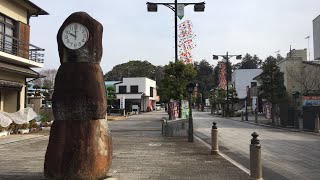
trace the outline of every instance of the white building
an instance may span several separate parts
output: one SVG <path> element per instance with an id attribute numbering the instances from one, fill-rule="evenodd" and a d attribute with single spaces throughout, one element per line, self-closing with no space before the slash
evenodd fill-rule
<path id="1" fill-rule="evenodd" d="M 134 105 L 139 105 L 140 111 L 144 112 L 149 110 L 155 110 L 156 106 L 157 94 L 156 85 L 156 81 L 150 79 L 145 77 L 131 77 L 127 78 L 123 78 L 122 82 L 116 84 L 116 96 L 119 101 L 121 98 L 125 98 L 125 106 L 127 111 L 131 111 L 131 106 Z"/>
<path id="2" fill-rule="evenodd" d="M 247 85 L 249 88 L 253 88 L 260 85 L 258 81 L 256 80 L 254 80 L 254 78 L 262 73 L 262 69 L 236 69 L 232 74 L 232 83 L 234 88 L 235 86 L 235 89 L 238 95 L 238 98 L 241 100 L 245 99 L 247 96 Z M 256 108 L 257 102 L 257 96 L 252 94 L 251 95 L 251 103 L 250 101 L 251 106 L 250 108 L 254 110 Z"/>
<path id="3" fill-rule="evenodd" d="M 232 83 L 236 90 L 239 99 L 243 99 L 247 97 L 247 86 L 252 87 L 259 85 L 257 81 L 252 78 L 254 78 L 262 73 L 262 69 L 236 69 L 232 74 Z"/>

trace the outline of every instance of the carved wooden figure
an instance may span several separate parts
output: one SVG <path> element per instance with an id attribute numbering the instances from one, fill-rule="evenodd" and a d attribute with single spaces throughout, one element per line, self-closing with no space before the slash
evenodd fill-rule
<path id="1" fill-rule="evenodd" d="M 44 172 L 47 179 L 83 179 L 87 180 L 96 179 L 102 179 L 106 177 L 111 164 L 112 152 L 112 139 L 111 134 L 108 128 L 106 117 L 107 103 L 103 74 L 99 64 L 102 56 L 102 40 L 103 26 L 97 21 L 84 12 L 76 12 L 69 16 L 58 30 L 57 39 L 61 65 L 56 76 L 53 97 L 52 96 L 54 121 L 51 129 L 49 141 L 45 157 Z"/>

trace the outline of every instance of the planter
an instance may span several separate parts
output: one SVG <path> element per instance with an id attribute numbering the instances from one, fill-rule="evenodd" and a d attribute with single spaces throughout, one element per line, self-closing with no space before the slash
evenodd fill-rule
<path id="1" fill-rule="evenodd" d="M 3 136 L 7 136 L 9 133 L 7 131 L 3 131 L 1 132 L 0 133 L 0 137 Z"/>
<path id="2" fill-rule="evenodd" d="M 20 129 L 19 128 L 18 133 L 23 134 L 29 133 L 29 129 Z"/>
<path id="3" fill-rule="evenodd" d="M 51 127 L 42 127 L 42 130 L 50 131 Z"/>

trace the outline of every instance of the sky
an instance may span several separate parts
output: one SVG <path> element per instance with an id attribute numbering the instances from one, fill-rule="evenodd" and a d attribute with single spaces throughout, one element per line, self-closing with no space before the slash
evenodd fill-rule
<path id="1" fill-rule="evenodd" d="M 214 65 L 218 62 L 212 59 L 213 54 L 219 55 L 226 54 L 227 50 L 231 54 L 255 54 L 263 60 L 270 55 L 277 56 L 275 52 L 280 50 L 281 56 L 286 56 L 291 45 L 293 49 L 301 49 L 308 48 L 308 41 L 305 37 L 310 36 L 310 44 L 311 59 L 313 59 L 313 37 L 312 22 L 320 13 L 320 0 L 314 0 L 219 0 L 206 0 L 205 12 L 194 12 L 192 5 L 185 7 L 185 17 L 177 23 L 189 20 L 193 23 L 193 31 L 196 36 L 194 42 L 197 46 L 192 52 L 195 61 L 207 60 L 210 64 Z M 174 60 L 174 12 L 164 6 L 158 6 L 158 12 L 147 12 L 146 0 L 124 0 L 120 1 L 100 0 L 30 0 L 50 14 L 46 16 L 32 17 L 30 21 L 31 30 L 30 43 L 45 49 L 45 62 L 44 69 L 58 68 L 60 64 L 58 53 L 56 37 L 58 30 L 66 18 L 74 12 L 84 11 L 100 22 L 104 26 L 103 39 L 103 57 L 100 65 L 104 73 L 108 72 L 116 65 L 133 60 L 146 60 L 155 65 L 164 65 Z M 153 2 L 175 2 L 172 0 L 154 0 Z M 193 0 L 178 0 L 178 2 L 202 2 Z M 234 58 L 230 61 L 236 64 L 238 60 Z"/>

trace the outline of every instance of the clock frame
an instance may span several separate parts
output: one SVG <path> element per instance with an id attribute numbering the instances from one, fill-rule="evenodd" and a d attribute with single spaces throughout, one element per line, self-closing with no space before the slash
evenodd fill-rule
<path id="1" fill-rule="evenodd" d="M 89 32 L 86 26 L 80 23 L 74 22 L 72 23 L 71 23 L 64 28 L 62 34 L 62 41 L 65 47 L 66 47 L 69 49 L 75 50 L 80 48 L 85 45 L 89 38 Z"/>

